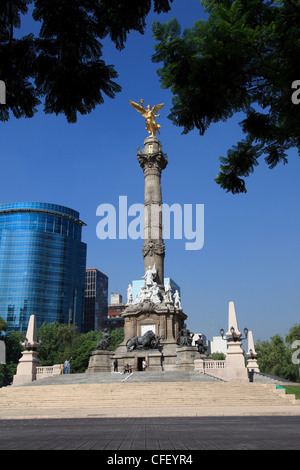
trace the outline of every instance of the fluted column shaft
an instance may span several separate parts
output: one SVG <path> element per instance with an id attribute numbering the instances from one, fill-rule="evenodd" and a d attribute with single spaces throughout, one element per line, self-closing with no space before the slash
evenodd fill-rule
<path id="1" fill-rule="evenodd" d="M 151 269 L 155 265 L 157 275 L 155 281 L 162 290 L 164 286 L 164 266 L 165 246 L 163 240 L 162 209 L 161 172 L 167 165 L 167 157 L 163 154 L 160 141 L 155 137 L 152 136 L 145 139 L 144 144 L 145 145 L 144 152 L 138 151 L 138 158 L 140 165 L 143 170 L 145 179 L 144 206 L 144 239 L 143 252 L 145 273 L 150 265 Z"/>

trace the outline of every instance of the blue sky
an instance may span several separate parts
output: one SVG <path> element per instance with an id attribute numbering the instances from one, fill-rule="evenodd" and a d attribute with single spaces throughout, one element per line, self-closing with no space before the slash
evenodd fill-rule
<path id="1" fill-rule="evenodd" d="M 254 339 L 268 339 L 276 333 L 285 335 L 293 324 L 299 323 L 300 288 L 299 273 L 299 188 L 298 179 L 300 163 L 296 150 L 289 152 L 289 164 L 269 170 L 263 160 L 247 180 L 247 194 L 235 195 L 226 193 L 214 182 L 219 166 L 218 156 L 225 156 L 228 149 L 243 137 L 239 124 L 243 115 L 236 115 L 229 122 L 212 125 L 202 138 L 195 130 L 186 136 L 167 119 L 171 105 L 171 92 L 161 89 L 156 72 L 158 65 L 151 62 L 154 42 L 151 26 L 152 20 L 167 21 L 176 16 L 184 28 L 190 26 L 202 16 L 202 9 L 199 0 L 174 0 L 172 10 L 167 14 L 149 14 L 146 34 L 131 33 L 122 52 L 117 51 L 108 39 L 104 41 L 103 56 L 105 61 L 115 65 L 122 90 L 113 101 L 108 98 L 88 116 L 79 116 L 77 124 L 68 124 L 64 116 L 44 115 L 41 108 L 34 118 L 17 120 L 12 117 L 8 123 L 1 123 L 0 138 L 1 173 L 0 178 L 1 202 L 36 201 L 61 204 L 79 211 L 81 218 L 87 225 L 83 231 L 83 240 L 87 245 L 87 268 L 95 267 L 109 276 L 109 292 L 121 293 L 125 299 L 128 282 L 143 276 L 142 240 L 99 240 L 96 235 L 96 226 L 100 219 L 95 215 L 98 204 L 109 203 L 118 207 L 119 196 L 127 196 L 129 205 L 143 202 L 144 178 L 135 153 L 147 136 L 143 119 L 129 104 L 129 99 L 137 102 L 142 98 L 149 104 L 165 103 L 158 121 L 161 125 L 160 140 L 170 162 L 162 175 L 162 187 L 163 201 L 168 204 L 204 204 L 204 247 L 198 251 L 185 251 L 185 240 L 166 240 L 165 275 L 174 279 L 181 287 L 182 305 L 188 317 L 187 323 L 190 330 L 203 333 L 210 339 L 219 333 L 220 327 L 227 328 L 229 301 L 234 301 L 240 330 L 246 326 L 253 331 Z"/>

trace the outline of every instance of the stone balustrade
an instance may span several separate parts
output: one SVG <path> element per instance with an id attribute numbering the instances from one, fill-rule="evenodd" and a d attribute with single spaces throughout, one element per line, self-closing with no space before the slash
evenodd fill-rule
<path id="1" fill-rule="evenodd" d="M 37 380 L 50 376 L 55 375 L 59 375 L 60 373 L 60 366 L 59 364 L 55 364 L 57 365 L 38 367 L 36 369 L 36 378 Z"/>
<path id="2" fill-rule="evenodd" d="M 208 360 L 198 359 L 194 361 L 195 367 L 195 371 L 201 372 L 205 373 L 206 370 L 210 370 L 224 369 L 226 366 L 226 360 Z"/>

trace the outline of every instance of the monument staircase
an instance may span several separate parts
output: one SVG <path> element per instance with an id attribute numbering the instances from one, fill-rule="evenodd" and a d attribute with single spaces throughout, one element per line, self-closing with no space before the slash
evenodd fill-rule
<path id="1" fill-rule="evenodd" d="M 178 373 L 136 372 L 132 376 L 117 374 L 74 374 L 51 377 L 33 382 L 27 385 L 7 387 L 0 389 L 0 419 L 19 418 L 45 418 L 132 417 L 177 416 L 216 416 L 268 414 L 283 414 L 300 415 L 300 400 L 295 400 L 294 395 L 286 395 L 284 389 L 270 383 L 231 383 L 213 379 L 203 374 L 182 372 Z"/>

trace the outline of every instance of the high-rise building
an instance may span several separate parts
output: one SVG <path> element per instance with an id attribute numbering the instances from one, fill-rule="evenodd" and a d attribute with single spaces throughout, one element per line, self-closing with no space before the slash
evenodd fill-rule
<path id="1" fill-rule="evenodd" d="M 123 300 L 122 295 L 118 294 L 113 294 L 112 292 L 111 296 L 111 300 L 109 305 L 108 306 L 108 316 L 107 320 L 108 324 L 108 329 L 111 331 L 120 328 L 124 327 L 124 319 L 122 316 L 123 311 L 124 311 L 127 306 L 127 304 L 123 303 Z"/>
<path id="2" fill-rule="evenodd" d="M 84 311 L 83 332 L 87 332 L 91 330 L 104 330 L 107 326 L 108 300 L 108 277 L 100 271 L 94 268 L 92 269 L 86 269 L 85 292 L 85 304 Z"/>
<path id="3" fill-rule="evenodd" d="M 76 325 L 81 332 L 81 326 L 84 303 L 84 292 L 86 257 L 86 244 L 81 241 L 82 226 L 87 225 L 79 219 L 79 213 L 69 208 L 56 204 L 33 202 L 22 203 L 0 204 L 0 316 L 8 325 L 7 333 L 13 330 L 21 330 L 26 332 L 29 318 L 32 314 L 36 315 L 38 328 L 44 322 L 50 323 L 56 321 L 60 323 Z"/>

